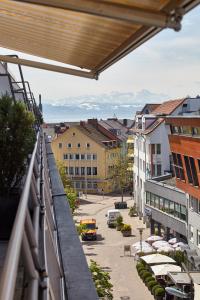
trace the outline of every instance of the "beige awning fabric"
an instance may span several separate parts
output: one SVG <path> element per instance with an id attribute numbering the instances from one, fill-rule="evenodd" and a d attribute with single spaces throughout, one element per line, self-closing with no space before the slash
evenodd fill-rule
<path id="1" fill-rule="evenodd" d="M 98 74 L 143 43 L 164 28 L 171 28 L 178 31 L 180 28 L 180 22 L 182 15 L 200 3 L 200 1 L 182 0 L 177 1 L 163 0 L 99 0 L 21 0 L 17 1 L 9 0 L 0 0 L 0 46 L 33 55 L 70 65 L 78 69 L 79 73 L 75 70 L 72 75 L 83 76 L 97 79 Z M 18 61 L 23 65 L 27 65 L 46 69 L 44 65 L 34 65 L 34 62 L 28 63 L 25 61 Z M 56 70 L 64 73 L 70 70 L 66 68 Z M 17 62 L 17 58 L 10 58 L 9 62 Z M 0 56 L 0 60 L 6 61 L 6 58 Z M 52 68 L 46 67 L 47 70 Z"/>

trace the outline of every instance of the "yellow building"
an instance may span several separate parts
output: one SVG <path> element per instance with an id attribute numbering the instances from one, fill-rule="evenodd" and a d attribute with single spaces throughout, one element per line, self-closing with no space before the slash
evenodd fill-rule
<path id="1" fill-rule="evenodd" d="M 57 136 L 52 142 L 52 149 L 56 160 L 62 162 L 66 169 L 66 173 L 71 179 L 76 190 L 86 193 L 107 193 L 113 191 L 113 185 L 109 179 L 110 173 L 116 160 L 120 154 L 119 142 L 116 136 L 109 132 L 104 128 L 97 124 L 89 124 L 84 122 L 80 122 L 80 125 L 76 125 L 69 128 L 63 133 Z"/>

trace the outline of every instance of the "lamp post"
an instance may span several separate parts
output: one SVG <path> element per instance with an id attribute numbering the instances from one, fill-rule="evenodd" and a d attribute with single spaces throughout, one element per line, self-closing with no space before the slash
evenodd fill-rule
<path id="1" fill-rule="evenodd" d="M 136 229 L 139 231 L 140 239 L 140 249 L 142 253 L 142 236 L 143 230 L 146 228 L 140 227 Z"/>

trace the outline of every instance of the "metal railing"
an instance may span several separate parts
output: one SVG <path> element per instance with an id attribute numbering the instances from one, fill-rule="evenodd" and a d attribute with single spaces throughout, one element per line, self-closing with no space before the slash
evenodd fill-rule
<path id="1" fill-rule="evenodd" d="M 9 300 L 14 299 L 19 263 L 23 265 L 23 279 L 24 283 L 22 287 L 23 293 L 25 299 L 65 299 L 65 293 L 63 285 L 63 274 L 60 262 L 54 213 L 52 201 L 51 189 L 45 150 L 44 138 L 38 132 L 37 141 L 33 151 L 18 208 L 12 231 L 0 280 L 0 300 Z"/>

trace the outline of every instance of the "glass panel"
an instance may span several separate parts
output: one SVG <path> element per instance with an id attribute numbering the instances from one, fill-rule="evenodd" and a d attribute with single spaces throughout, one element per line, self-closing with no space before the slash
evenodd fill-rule
<path id="1" fill-rule="evenodd" d="M 196 168 L 195 164 L 194 159 L 193 157 L 189 157 L 189 158 L 191 169 L 192 174 L 193 178 L 193 185 L 195 186 L 199 186 L 199 184 L 197 174 Z"/>
<path id="2" fill-rule="evenodd" d="M 157 144 L 157 154 L 161 154 L 161 144 Z"/>
<path id="3" fill-rule="evenodd" d="M 154 204 L 156 208 L 159 208 L 159 197 L 155 195 L 155 203 Z"/>
<path id="4" fill-rule="evenodd" d="M 146 192 L 146 204 L 150 204 L 151 198 L 151 193 L 150 192 Z"/>
<path id="5" fill-rule="evenodd" d="M 165 199 L 164 200 L 164 208 L 165 212 L 167 212 L 168 214 L 169 210 L 169 200 Z"/>
<path id="6" fill-rule="evenodd" d="M 160 210 L 164 211 L 164 199 L 162 198 L 160 198 Z"/>
<path id="7" fill-rule="evenodd" d="M 180 218 L 180 204 L 175 203 L 175 208 L 174 215 L 175 217 Z"/>
<path id="8" fill-rule="evenodd" d="M 181 219 L 185 221 L 186 221 L 186 207 L 182 205 L 181 206 L 180 219 Z"/>
<path id="9" fill-rule="evenodd" d="M 169 205 L 169 214 L 173 215 L 174 217 L 174 205 L 175 203 L 171 201 L 168 202 L 170 202 Z"/>
<path id="10" fill-rule="evenodd" d="M 193 183 L 192 175 L 191 172 L 190 168 L 189 159 L 187 156 L 184 156 L 185 165 L 186 167 L 187 175 L 189 183 Z"/>

